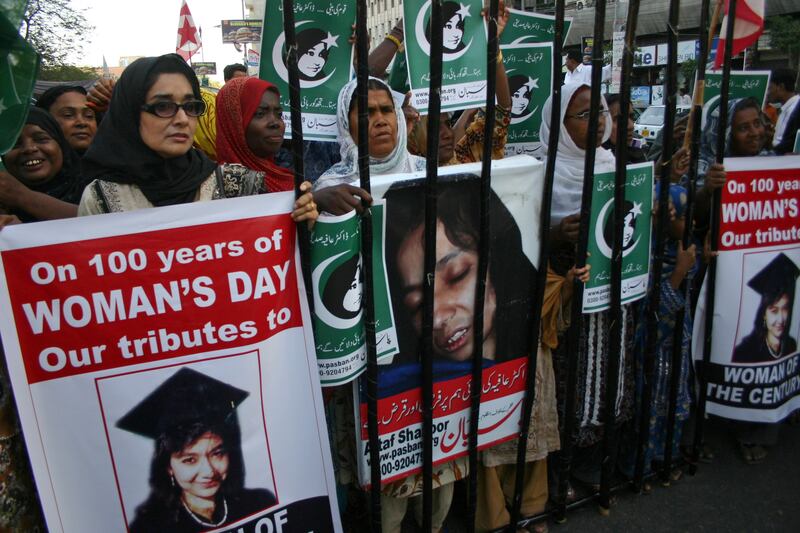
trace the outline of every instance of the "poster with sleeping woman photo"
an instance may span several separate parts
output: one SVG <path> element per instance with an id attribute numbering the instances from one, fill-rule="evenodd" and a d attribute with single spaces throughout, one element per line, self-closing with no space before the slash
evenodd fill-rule
<path id="1" fill-rule="evenodd" d="M 366 337 L 362 307 L 362 294 L 365 272 L 361 252 L 361 220 L 353 210 L 344 215 L 321 214 L 311 234 L 311 279 L 314 302 L 313 312 L 314 334 L 322 386 L 334 386 L 349 382 L 363 372 L 366 367 Z M 385 224 L 384 205 L 376 201 L 370 207 L 373 230 L 373 298 L 374 302 L 377 358 L 379 362 L 391 357 L 399 350 L 383 261 Z"/>
<path id="2" fill-rule="evenodd" d="M 355 19 L 355 1 L 308 0 L 294 3 L 295 31 L 297 46 L 297 67 L 299 73 L 303 130 L 304 139 L 335 142 L 337 133 L 337 99 L 339 91 L 352 77 L 353 47 L 349 41 Z M 279 0 L 267 0 L 265 9 L 263 38 L 261 48 L 262 60 L 258 77 L 275 84 L 278 88 L 285 122 L 290 124 L 289 109 L 289 69 L 283 21 L 283 2 Z M 288 127 L 285 133 L 286 139 L 292 136 Z"/>
<path id="3" fill-rule="evenodd" d="M 490 236 L 483 325 L 483 374 L 479 444 L 481 448 L 512 438 L 518 430 L 526 375 L 532 300 L 539 263 L 540 217 L 543 164 L 528 155 L 492 162 L 492 189 L 489 198 Z M 433 333 L 434 465 L 466 454 L 469 431 L 469 397 L 474 340 L 475 288 L 477 283 L 480 187 L 480 163 L 440 168 L 437 196 L 436 255 Z M 378 411 L 382 481 L 390 481 L 421 469 L 421 341 L 423 294 L 424 173 L 378 177 L 373 181 L 373 197 L 384 199 L 386 216 L 385 260 L 400 348 L 389 365 L 380 365 Z M 358 462 L 361 484 L 369 484 L 369 453 L 366 430 L 365 378 L 357 381 L 355 399 Z"/>
<path id="4" fill-rule="evenodd" d="M 625 201 L 623 205 L 622 270 L 621 303 L 626 304 L 642 299 L 647 294 L 650 261 L 653 194 L 653 163 L 628 164 L 625 188 Z M 617 207 L 614 202 L 615 172 L 609 172 L 594 176 L 590 221 L 587 264 L 591 265 L 590 277 L 583 292 L 583 313 L 593 313 L 609 309 L 611 301 L 611 260 L 614 241 L 614 220 Z"/>
<path id="5" fill-rule="evenodd" d="M 296 226 L 291 217 L 294 194 L 284 193 L 188 204 L 7 227 L 0 234 L 0 306 L 7 311 L 0 316 L 3 349 L 41 507 L 50 532 L 170 533 L 259 533 L 267 531 L 341 531 L 312 327 L 296 243 Z"/>
<path id="6" fill-rule="evenodd" d="M 797 348 L 800 335 L 800 241 L 800 156 L 725 158 L 726 182 L 722 192 L 715 295 L 710 357 L 706 370 L 708 413 L 727 418 L 752 422 L 779 422 L 800 406 L 800 353 Z M 693 333 L 693 353 L 696 361 L 702 360 L 704 329 L 708 314 L 706 278 L 698 300 Z"/>
<path id="7" fill-rule="evenodd" d="M 442 32 L 442 68 L 441 111 L 448 111 L 479 107 L 485 104 L 486 76 L 487 31 L 484 19 L 481 15 L 483 0 L 445 0 L 441 7 L 441 28 L 435 29 Z M 432 28 L 430 22 L 431 0 L 406 0 L 403 5 L 405 45 L 409 84 L 412 91 L 412 105 L 423 114 L 427 114 L 430 82 L 430 57 Z"/>
<path id="8" fill-rule="evenodd" d="M 506 70 L 512 101 L 505 156 L 524 154 L 541 158 L 543 154 L 539 139 L 543 104 L 552 92 L 552 42 L 542 44 L 527 44 L 502 47 L 504 65 Z"/>

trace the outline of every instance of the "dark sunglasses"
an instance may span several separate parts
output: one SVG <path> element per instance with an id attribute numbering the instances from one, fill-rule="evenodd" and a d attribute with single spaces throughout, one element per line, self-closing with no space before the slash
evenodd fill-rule
<path id="1" fill-rule="evenodd" d="M 142 105 L 142 110 L 162 118 L 173 118 L 177 113 L 179 108 L 183 109 L 186 114 L 191 117 L 197 117 L 203 115 L 206 110 L 206 103 L 201 100 L 193 100 L 180 104 L 170 101 L 161 101 L 151 104 Z"/>

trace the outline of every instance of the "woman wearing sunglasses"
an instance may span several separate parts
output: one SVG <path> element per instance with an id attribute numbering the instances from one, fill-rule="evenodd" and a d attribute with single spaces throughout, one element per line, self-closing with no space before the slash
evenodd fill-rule
<path id="1" fill-rule="evenodd" d="M 206 109 L 195 74 L 182 58 L 174 53 L 157 57 L 148 57 L 137 60 L 126 69 L 115 87 L 109 110 L 84 158 L 84 173 L 95 180 L 87 186 L 77 213 L 83 215 L 134 210 L 144 208 L 275 192 L 268 188 L 264 173 L 238 165 L 218 165 L 192 146 L 198 119 Z M 295 221 L 316 220 L 317 210 L 310 193 L 310 185 L 305 182 L 301 188 L 305 194 L 296 201 L 292 215 Z"/>

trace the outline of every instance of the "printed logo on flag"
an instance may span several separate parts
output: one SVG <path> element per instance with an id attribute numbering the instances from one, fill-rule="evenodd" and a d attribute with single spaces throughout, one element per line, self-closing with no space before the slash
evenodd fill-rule
<path id="1" fill-rule="evenodd" d="M 477 107 L 484 104 L 486 84 L 486 26 L 481 14 L 482 4 L 480 0 L 444 1 L 441 8 L 441 28 L 431 28 L 431 0 L 407 0 L 404 4 L 404 27 L 406 38 L 406 50 L 409 74 L 409 84 L 413 92 L 412 105 L 425 114 L 428 108 L 428 89 L 430 82 L 430 61 L 431 37 L 434 31 L 442 31 L 442 82 L 441 99 L 443 111 Z"/>
<path id="2" fill-rule="evenodd" d="M 651 210 L 653 199 L 653 169 L 652 162 L 627 166 L 627 177 L 625 189 L 625 200 L 621 208 L 623 212 L 622 259 L 622 304 L 632 302 L 646 296 L 650 264 Z M 591 266 L 591 277 L 584 290 L 583 312 L 590 313 L 609 309 L 611 298 L 611 261 L 614 237 L 615 204 L 614 199 L 615 177 L 614 171 L 595 176 L 592 200 L 591 221 L 589 232 L 588 262 Z"/>
<path id="3" fill-rule="evenodd" d="M 310 0 L 295 4 L 295 34 L 297 46 L 297 64 L 301 93 L 301 105 L 304 140 L 335 141 L 337 134 L 337 102 L 339 90 L 351 79 L 353 48 L 349 40 L 355 15 L 355 1 L 334 2 L 330 0 Z M 283 8 L 281 0 L 268 0 L 265 10 L 265 19 L 262 48 L 265 59 L 260 63 L 259 78 L 276 83 L 281 95 L 281 104 L 286 111 L 283 119 L 289 123 L 289 66 L 283 22 Z M 288 127 L 284 136 L 291 138 L 291 131 Z"/>
<path id="4" fill-rule="evenodd" d="M 544 103 L 551 92 L 552 64 L 552 43 L 509 46 L 503 47 L 503 59 L 508 79 L 511 95 L 510 123 L 505 151 L 506 155 L 525 154 L 537 156 L 540 149 L 539 131 L 541 122 L 541 113 Z"/>

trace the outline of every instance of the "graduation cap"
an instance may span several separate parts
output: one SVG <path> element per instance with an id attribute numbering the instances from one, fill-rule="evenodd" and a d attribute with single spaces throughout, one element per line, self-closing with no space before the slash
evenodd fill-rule
<path id="1" fill-rule="evenodd" d="M 780 253 L 766 266 L 761 271 L 748 281 L 748 286 L 760 294 L 774 294 L 787 293 L 794 294 L 796 280 L 800 274 L 800 270 L 792 260 L 784 254 Z"/>
<path id="2" fill-rule="evenodd" d="M 189 368 L 181 368 L 120 419 L 115 425 L 121 429 L 150 438 L 155 439 L 171 429 L 199 422 L 214 425 L 226 422 L 231 416 L 235 416 L 235 410 L 247 397 L 249 393 Z"/>

